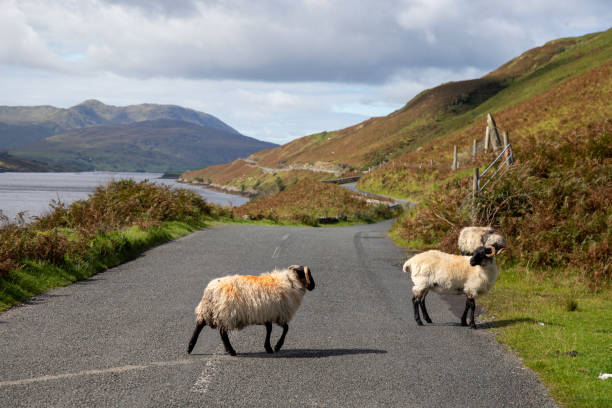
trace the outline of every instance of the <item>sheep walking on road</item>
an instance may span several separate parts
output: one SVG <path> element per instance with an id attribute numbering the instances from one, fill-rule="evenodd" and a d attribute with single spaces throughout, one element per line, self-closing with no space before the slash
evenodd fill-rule
<path id="1" fill-rule="evenodd" d="M 243 275 L 228 276 L 215 279 L 208 284 L 204 292 L 202 299 L 195 309 L 196 321 L 196 326 L 188 346 L 188 354 L 194 348 L 201 330 L 206 325 L 219 330 L 226 352 L 233 356 L 237 355 L 229 340 L 228 331 L 233 330 L 239 330 L 250 325 L 266 325 L 266 336 L 264 346 L 267 353 L 274 353 L 270 343 L 270 338 L 273 322 L 284 328 L 274 350 L 278 352 L 283 345 L 288 329 L 288 323 L 299 307 L 306 290 L 310 291 L 314 289 L 315 284 L 308 266 L 292 265 L 285 269 L 277 270 L 257 276 Z"/>
<path id="2" fill-rule="evenodd" d="M 473 256 L 465 256 L 449 254 L 436 250 L 431 250 L 418 254 L 407 260 L 403 266 L 403 272 L 410 272 L 413 283 L 413 298 L 414 316 L 418 325 L 423 325 L 419 312 L 419 306 L 426 322 L 432 323 L 425 305 L 425 298 L 429 290 L 442 293 L 466 294 L 466 306 L 461 319 L 462 326 L 467 326 L 467 314 L 470 309 L 471 327 L 475 329 L 476 325 L 474 316 L 475 308 L 475 298 L 488 292 L 495 282 L 498 276 L 498 270 L 493 258 L 497 252 L 494 246 L 479 246 L 474 252 Z"/>

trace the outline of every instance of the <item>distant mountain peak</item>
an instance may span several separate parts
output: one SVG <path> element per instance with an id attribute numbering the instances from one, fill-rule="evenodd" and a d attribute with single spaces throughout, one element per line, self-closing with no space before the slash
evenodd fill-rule
<path id="1" fill-rule="evenodd" d="M 84 101 L 74 106 L 74 107 L 78 106 L 97 107 L 109 106 L 96 99 L 88 99 Z"/>

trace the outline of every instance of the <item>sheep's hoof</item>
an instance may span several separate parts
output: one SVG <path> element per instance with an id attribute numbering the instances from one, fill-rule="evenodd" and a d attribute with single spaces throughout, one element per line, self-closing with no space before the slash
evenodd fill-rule
<path id="1" fill-rule="evenodd" d="M 426 320 L 425 321 L 428 323 L 432 323 L 432 320 L 428 317 L 424 319 Z"/>
<path id="2" fill-rule="evenodd" d="M 474 329 L 478 329 L 477 328 L 476 324 L 472 324 L 471 323 L 470 328 L 476 330 Z"/>
<path id="3" fill-rule="evenodd" d="M 281 348 L 281 346 L 275 346 L 274 349 L 275 352 L 279 352 Z"/>
<path id="4" fill-rule="evenodd" d="M 265 347 L 266 352 L 270 354 L 272 354 L 274 352 L 271 346 L 266 346 L 268 347 Z"/>
<path id="5" fill-rule="evenodd" d="M 235 350 L 230 350 L 226 352 L 232 356 L 236 356 L 236 354 L 237 354 Z"/>
<path id="6" fill-rule="evenodd" d="M 467 321 L 463 321 L 462 319 L 461 324 L 461 326 L 466 327 L 464 326 L 468 326 Z"/>
<path id="7" fill-rule="evenodd" d="M 420 320 L 418 320 L 416 321 L 417 325 L 422 326 L 424 325 L 422 321 Z"/>

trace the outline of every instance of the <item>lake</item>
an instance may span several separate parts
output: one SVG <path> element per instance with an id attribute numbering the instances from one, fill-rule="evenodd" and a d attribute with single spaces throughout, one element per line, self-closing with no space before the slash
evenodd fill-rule
<path id="1" fill-rule="evenodd" d="M 26 216 L 31 217 L 41 215 L 49 211 L 51 200 L 59 200 L 66 204 L 87 198 L 97 186 L 121 179 L 132 179 L 136 181 L 148 180 L 175 188 L 186 188 L 197 192 L 210 202 L 226 206 L 238 206 L 247 202 L 250 198 L 210 190 L 197 186 L 177 183 L 175 179 L 160 179 L 162 173 L 95 172 L 61 173 L 7 173 L 0 173 L 0 210 L 12 220 L 19 212 L 26 211 Z"/>

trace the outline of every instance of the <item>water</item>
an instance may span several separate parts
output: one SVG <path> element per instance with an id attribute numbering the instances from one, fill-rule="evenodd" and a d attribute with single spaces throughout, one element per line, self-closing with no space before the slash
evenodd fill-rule
<path id="1" fill-rule="evenodd" d="M 136 181 L 149 180 L 160 184 L 173 186 L 173 188 L 184 188 L 196 191 L 208 201 L 214 203 L 227 206 L 240 206 L 249 200 L 245 197 L 223 193 L 205 189 L 198 186 L 181 184 L 172 179 L 160 179 L 161 173 L 94 172 L 64 173 L 12 173 L 0 173 L 0 210 L 12 220 L 20 212 L 25 211 L 26 218 L 46 214 L 50 209 L 51 200 L 59 200 L 66 204 L 87 198 L 97 186 L 121 179 L 132 179 Z"/>

